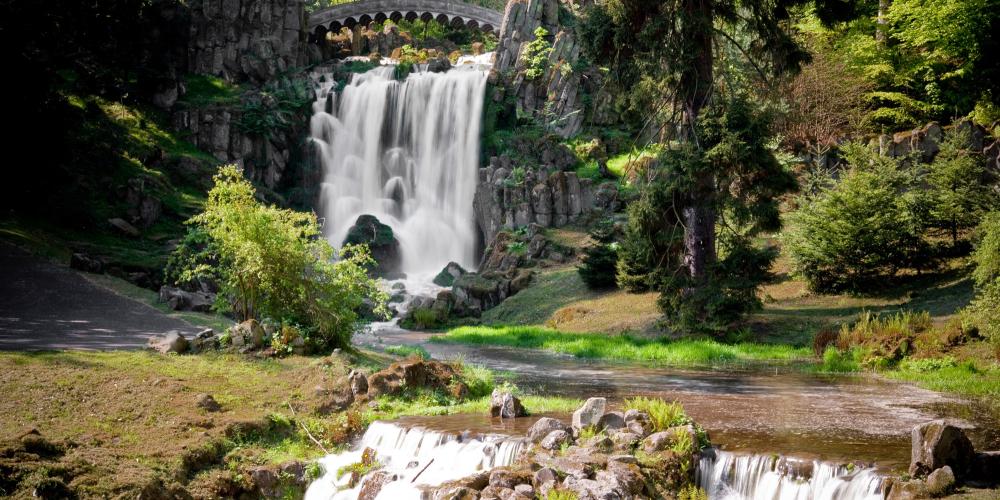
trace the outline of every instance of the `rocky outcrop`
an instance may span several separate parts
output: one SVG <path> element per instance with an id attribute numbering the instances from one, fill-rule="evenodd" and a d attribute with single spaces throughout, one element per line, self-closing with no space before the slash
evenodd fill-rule
<path id="1" fill-rule="evenodd" d="M 914 155 L 920 162 L 930 162 L 934 159 L 940 150 L 940 144 L 949 129 L 954 129 L 968 136 L 969 142 L 967 146 L 971 151 L 980 152 L 984 155 L 988 168 L 995 174 L 1000 174 L 1000 139 L 993 137 L 982 127 L 966 119 L 962 119 L 949 126 L 942 126 L 936 122 L 931 122 L 919 128 L 890 135 L 883 135 L 878 137 L 878 146 L 881 154 L 893 157 L 903 157 Z"/>
<path id="2" fill-rule="evenodd" d="M 306 28 L 306 15 L 303 2 L 299 0 L 195 0 L 189 2 L 191 19 L 188 52 L 188 72 L 208 74 L 222 77 L 230 81 L 251 81 L 259 83 L 266 81 L 291 68 L 304 65 L 305 59 L 305 44 L 308 38 Z"/>
<path id="3" fill-rule="evenodd" d="M 358 217 L 355 223 L 349 230 L 343 243 L 355 245 L 363 244 L 368 246 L 372 256 L 376 262 L 376 266 L 373 271 L 376 275 L 386 277 L 398 272 L 401 261 L 401 256 L 398 242 L 395 237 L 392 228 L 382 223 L 373 215 L 364 214 Z"/>
<path id="4" fill-rule="evenodd" d="M 911 442 L 911 461 L 909 469 L 910 475 L 916 477 L 924 477 L 933 471 L 948 465 L 959 476 L 963 476 L 968 472 L 975 457 L 973 445 L 960 427 L 946 420 L 936 420 L 915 427 L 912 431 Z"/>
<path id="5" fill-rule="evenodd" d="M 183 311 L 210 312 L 215 301 L 215 295 L 210 293 L 185 291 L 179 288 L 163 285 L 159 291 L 159 302 L 167 304 L 173 311 Z"/>
<path id="6" fill-rule="evenodd" d="M 414 360 L 407 360 L 394 363 L 387 368 L 369 376 L 367 380 L 367 398 L 374 399 L 385 394 L 397 394 L 407 388 L 426 388 L 439 390 L 453 394 L 468 394 L 468 388 L 459 380 L 457 372 L 450 365 L 436 361 Z"/>
<path id="7" fill-rule="evenodd" d="M 243 132 L 239 125 L 244 112 L 239 107 L 217 106 L 207 107 L 177 109 L 172 116 L 172 125 L 175 130 L 187 134 L 187 140 L 199 148 L 209 153 L 220 162 L 234 163 L 242 167 L 246 176 L 254 182 L 273 189 L 281 182 L 291 161 L 298 152 L 298 147 L 300 132 L 296 126 L 286 130 L 276 130 L 269 137 Z M 307 124 L 308 120 L 302 119 L 302 127 Z"/>
<path id="8" fill-rule="evenodd" d="M 589 179 L 581 179 L 573 172 L 556 171 L 552 173 L 527 171 L 515 173 L 509 162 L 502 159 L 494 159 L 488 167 L 480 169 L 480 177 L 473 203 L 477 225 L 487 241 L 491 241 L 501 229 L 520 227 L 535 224 L 544 227 L 560 227 L 575 221 L 583 214 L 606 208 L 596 204 L 595 188 Z"/>

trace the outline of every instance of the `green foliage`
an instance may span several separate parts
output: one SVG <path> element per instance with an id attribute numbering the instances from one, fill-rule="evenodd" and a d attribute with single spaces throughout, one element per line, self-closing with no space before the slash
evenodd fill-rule
<path id="1" fill-rule="evenodd" d="M 847 291 L 864 292 L 873 290 L 902 268 L 927 265 L 929 248 L 921 237 L 922 220 L 918 210 L 921 193 L 914 189 L 914 180 L 894 159 L 880 156 L 870 148 L 855 143 L 842 148 L 844 155 L 851 166 L 834 186 L 822 190 L 818 195 L 800 198 L 800 208 L 789 216 L 789 229 L 784 235 L 784 244 L 792 260 L 795 271 L 806 279 L 811 289 L 823 292 Z"/>
<path id="2" fill-rule="evenodd" d="M 754 247 L 753 240 L 758 233 L 780 229 L 778 198 L 796 187 L 795 179 L 774 157 L 770 115 L 742 96 L 712 107 L 700 117 L 697 129 L 699 145 L 687 142 L 666 149 L 661 153 L 657 167 L 639 184 L 640 198 L 628 206 L 629 219 L 619 256 L 618 283 L 631 291 L 651 289 L 661 292 L 660 305 L 673 327 L 681 331 L 720 333 L 730 329 L 747 313 L 761 307 L 757 292 L 761 284 L 770 279 L 771 264 L 776 256 L 775 249 Z M 719 220 L 712 232 L 718 233 L 719 258 L 714 262 L 709 258 L 707 275 L 697 280 L 691 278 L 685 259 L 685 226 L 681 214 L 698 206 Z M 706 177 L 716 179 L 708 192 L 702 182 Z"/>
<path id="3" fill-rule="evenodd" d="M 374 450 L 370 448 L 365 448 L 362 453 L 361 461 L 346 465 L 337 470 L 336 475 L 338 480 L 346 474 L 350 474 L 349 487 L 355 487 L 364 476 L 375 470 L 382 468 L 383 464 L 376 459 L 376 454 Z"/>
<path id="4" fill-rule="evenodd" d="M 431 359 L 431 357 L 427 350 L 421 346 L 411 345 L 391 345 L 393 346 L 388 346 L 383 350 L 387 353 L 403 357 L 417 357 L 426 360 Z"/>
<path id="5" fill-rule="evenodd" d="M 971 151 L 968 147 L 971 141 L 969 129 L 964 127 L 957 127 L 946 132 L 946 136 L 940 145 L 940 150 L 930 167 L 930 171 L 927 178 L 931 189 L 931 215 L 938 226 L 949 230 L 954 244 L 958 239 L 958 231 L 976 226 L 986 212 L 1000 201 L 987 182 L 983 157 L 979 152 Z"/>
<path id="6" fill-rule="evenodd" d="M 199 281 L 216 282 L 221 278 L 218 271 L 218 250 L 213 240 L 207 231 L 198 226 L 191 226 L 172 254 L 168 258 L 164 273 L 165 281 L 186 289 L 193 289 L 197 286 Z"/>
<path id="7" fill-rule="evenodd" d="M 570 490 L 561 489 L 555 488 L 551 488 L 544 500 L 579 500 L 578 495 L 574 492 Z"/>
<path id="8" fill-rule="evenodd" d="M 678 500 L 708 500 L 708 496 L 706 491 L 694 484 L 688 484 L 683 487 L 678 494 Z"/>
<path id="9" fill-rule="evenodd" d="M 258 318 L 277 318 L 284 322 L 306 325 L 313 331 L 307 340 L 319 348 L 346 347 L 358 322 L 357 309 L 365 298 L 373 299 L 378 312 L 384 314 L 385 294 L 366 274 L 365 267 L 371 260 L 366 248 L 347 246 L 337 254 L 322 237 L 315 215 L 261 205 L 255 198 L 255 190 L 236 166 L 223 166 L 215 177 L 215 185 L 209 193 L 204 212 L 192 218 L 190 224 L 210 238 L 218 259 L 217 269 L 209 271 L 210 263 L 185 260 L 180 252 L 176 260 L 194 264 L 181 272 L 181 279 L 189 280 L 209 272 L 217 272 L 221 279 L 221 297 L 228 299 L 230 307 L 239 319 Z"/>
<path id="10" fill-rule="evenodd" d="M 293 80 L 285 78 L 268 82 L 261 90 L 248 94 L 244 98 L 240 116 L 236 124 L 239 129 L 249 134 L 270 138 L 278 131 L 287 130 L 297 125 L 315 98 L 312 88 L 307 80 Z"/>
<path id="11" fill-rule="evenodd" d="M 849 350 L 845 352 L 840 351 L 836 347 L 830 346 L 824 351 L 821 371 L 837 373 L 848 373 L 860 371 L 860 363 L 857 350 Z"/>
<path id="12" fill-rule="evenodd" d="M 589 233 L 593 243 L 583 250 L 582 262 L 578 269 L 581 279 L 592 289 L 610 288 L 616 286 L 616 266 L 618 258 L 618 245 L 616 241 L 616 234 L 613 221 L 605 219 L 599 222 Z"/>
<path id="13" fill-rule="evenodd" d="M 548 58 L 552 50 L 552 45 L 547 39 L 549 32 L 542 27 L 538 27 L 534 32 L 534 39 L 526 44 L 522 50 L 522 56 L 526 62 L 526 67 L 524 71 L 525 79 L 532 80 L 539 78 L 543 75 L 548 64 Z"/>
<path id="14" fill-rule="evenodd" d="M 980 240 L 973 255 L 973 259 L 976 266 L 973 275 L 976 285 L 977 294 L 970 305 L 964 310 L 964 321 L 979 328 L 980 332 L 994 343 L 997 356 L 1000 359 L 1000 298 L 1000 212 L 993 211 L 984 217 L 978 229 Z"/>
<path id="15" fill-rule="evenodd" d="M 186 92 L 180 99 L 180 101 L 193 106 L 200 107 L 211 105 L 228 105 L 238 103 L 240 92 L 239 87 L 228 82 L 221 78 L 210 75 L 193 74 L 185 77 Z"/>
<path id="16" fill-rule="evenodd" d="M 676 401 L 668 402 L 659 398 L 649 398 L 640 396 L 625 400 L 623 407 L 626 411 L 633 409 L 647 413 L 650 417 L 653 427 L 653 432 L 661 432 L 673 427 L 684 425 L 691 423 L 691 419 L 687 416 L 682 405 Z"/>
<path id="17" fill-rule="evenodd" d="M 439 318 L 437 312 L 429 308 L 417 308 L 412 313 L 412 318 L 416 328 L 421 329 L 433 328 L 439 324 Z"/>

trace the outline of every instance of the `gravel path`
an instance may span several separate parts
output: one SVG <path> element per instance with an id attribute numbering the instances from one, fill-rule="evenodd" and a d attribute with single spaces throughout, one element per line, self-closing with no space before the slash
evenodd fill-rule
<path id="1" fill-rule="evenodd" d="M 88 350 L 129 349 L 144 347 L 149 336 L 174 330 L 187 334 L 196 334 L 199 329 L 181 320 L 169 317 L 147 305 L 120 295 L 92 283 L 72 269 L 51 264 L 8 244 L 0 243 L 0 350 L 48 350 L 65 349 Z"/>

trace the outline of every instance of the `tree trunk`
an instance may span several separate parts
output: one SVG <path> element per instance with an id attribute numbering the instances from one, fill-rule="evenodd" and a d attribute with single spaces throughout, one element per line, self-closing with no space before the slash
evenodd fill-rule
<path id="1" fill-rule="evenodd" d="M 681 76 L 679 90 L 683 100 L 683 126 L 682 139 L 697 143 L 698 139 L 695 128 L 699 114 L 711 97 L 713 80 L 713 11 L 712 0 L 687 0 L 685 4 L 684 40 L 692 47 L 691 63 Z M 689 204 L 683 211 L 685 228 L 684 241 L 685 251 L 684 260 L 689 276 L 696 285 L 706 282 L 709 267 L 716 261 L 715 242 L 715 176 L 696 173 L 697 177 L 695 189 L 690 194 Z"/>
<path id="2" fill-rule="evenodd" d="M 887 20 L 886 15 L 892 0 L 879 0 L 877 18 L 875 37 L 878 45 L 884 47 L 887 38 L 886 33 Z"/>

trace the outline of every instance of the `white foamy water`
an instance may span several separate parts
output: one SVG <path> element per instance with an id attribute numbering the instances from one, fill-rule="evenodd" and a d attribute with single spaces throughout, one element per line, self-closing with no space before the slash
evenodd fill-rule
<path id="1" fill-rule="evenodd" d="M 698 467 L 698 483 L 708 494 L 708 498 L 716 500 L 880 500 L 884 497 L 883 492 L 884 478 L 870 468 L 856 467 L 852 469 L 843 465 L 819 461 L 809 461 L 773 455 L 738 454 L 715 450 L 715 455 L 702 458 Z"/>
<path id="2" fill-rule="evenodd" d="M 317 97 L 311 122 L 311 138 L 318 147 L 323 174 L 319 212 L 324 219 L 324 234 L 334 246 L 339 247 L 360 214 L 371 214 L 392 228 L 400 244 L 403 272 L 429 279 L 452 260 L 469 269 L 476 267 L 477 234 L 474 220 L 473 199 L 478 178 L 479 140 L 489 57 L 477 56 L 444 73 L 413 72 L 403 82 L 393 79 L 394 66 L 381 66 L 363 74 L 355 74 L 339 93 L 329 73 L 323 82 L 317 81 Z"/>
<path id="3" fill-rule="evenodd" d="M 419 428 L 407 428 L 388 422 L 373 422 L 353 451 L 325 456 L 319 462 L 325 474 L 310 485 L 305 494 L 305 500 L 339 500 L 356 499 L 370 475 L 365 477 L 353 488 L 348 487 L 350 473 L 338 478 L 337 473 L 340 468 L 360 461 L 364 448 L 372 448 L 375 452 L 377 461 L 384 466 L 380 469 L 396 478 L 383 487 L 376 498 L 387 500 L 421 499 L 421 488 L 435 486 L 451 480 L 459 479 L 480 471 L 512 464 L 524 445 L 521 440 L 500 436 L 487 436 L 465 437 L 451 433 L 432 431 Z"/>

